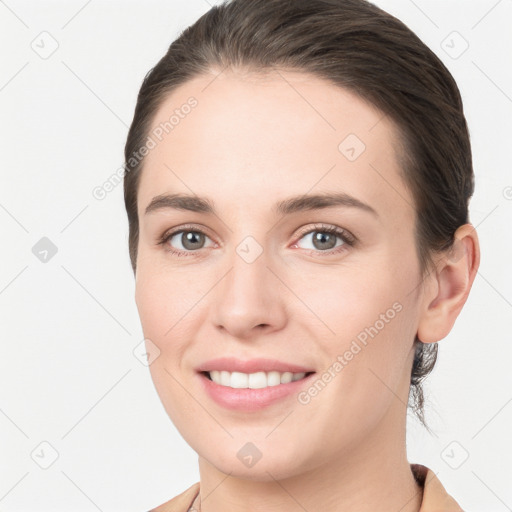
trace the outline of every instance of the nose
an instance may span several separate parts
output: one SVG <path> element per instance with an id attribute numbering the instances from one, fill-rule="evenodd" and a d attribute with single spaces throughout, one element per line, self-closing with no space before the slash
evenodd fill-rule
<path id="1" fill-rule="evenodd" d="M 270 262 L 265 250 L 257 259 L 250 262 L 235 252 L 231 261 L 232 265 L 228 272 L 215 288 L 213 314 L 213 320 L 217 329 L 223 330 L 238 339 L 250 339 L 262 334 L 282 329 L 286 323 L 286 311 L 284 301 L 284 288 L 276 274 L 275 269 L 268 266 Z"/>

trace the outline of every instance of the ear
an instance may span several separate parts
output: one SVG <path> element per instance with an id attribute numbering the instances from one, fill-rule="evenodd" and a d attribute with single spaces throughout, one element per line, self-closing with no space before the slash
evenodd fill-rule
<path id="1" fill-rule="evenodd" d="M 427 278 L 428 284 L 425 288 L 424 302 L 421 312 L 417 336 L 421 342 L 430 343 L 438 341 L 446 337 L 453 327 L 455 321 L 467 299 L 480 263 L 480 251 L 477 233 L 474 227 L 470 224 L 464 224 L 457 229 L 454 235 L 455 239 L 452 248 L 441 256 L 435 268 Z"/>

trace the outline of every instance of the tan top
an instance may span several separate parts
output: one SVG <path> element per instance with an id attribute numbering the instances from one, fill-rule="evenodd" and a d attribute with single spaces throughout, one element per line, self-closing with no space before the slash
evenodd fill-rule
<path id="1" fill-rule="evenodd" d="M 423 488 L 423 500 L 419 512 L 464 512 L 455 500 L 447 492 L 434 472 L 425 466 L 420 464 L 410 464 L 413 473 L 417 481 Z M 197 482 L 180 494 L 163 504 L 151 510 L 150 512 L 198 512 L 199 508 L 199 482 Z"/>

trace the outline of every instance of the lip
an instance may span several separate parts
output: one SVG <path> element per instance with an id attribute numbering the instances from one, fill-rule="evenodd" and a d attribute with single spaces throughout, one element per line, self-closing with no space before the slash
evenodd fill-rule
<path id="1" fill-rule="evenodd" d="M 298 393 L 302 387 L 310 384 L 311 378 L 317 373 L 312 373 L 299 380 L 284 384 L 257 389 L 247 388 L 233 388 L 224 386 L 217 384 L 208 378 L 205 373 L 199 372 L 197 375 L 206 394 L 217 404 L 227 409 L 242 412 L 253 412 L 258 411 Z"/>
<path id="2" fill-rule="evenodd" d="M 280 372 L 307 373 L 315 371 L 314 369 L 299 365 L 280 361 L 275 359 L 259 358 L 244 361 L 233 357 L 223 357 L 210 360 L 203 363 L 196 368 L 197 373 L 215 370 L 233 372 L 251 373 L 276 371 Z"/>

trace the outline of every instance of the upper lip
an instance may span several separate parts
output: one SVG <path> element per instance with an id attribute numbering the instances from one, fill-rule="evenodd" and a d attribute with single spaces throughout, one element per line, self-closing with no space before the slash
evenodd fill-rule
<path id="1" fill-rule="evenodd" d="M 299 373 L 305 373 L 312 372 L 315 370 L 301 365 L 284 362 L 275 359 L 257 358 L 249 360 L 243 360 L 232 357 L 222 357 L 209 360 L 196 367 L 197 372 L 207 371 L 222 370 L 230 372 L 254 373 L 262 371 L 264 372 L 277 371 L 282 373 L 286 372 Z"/>

